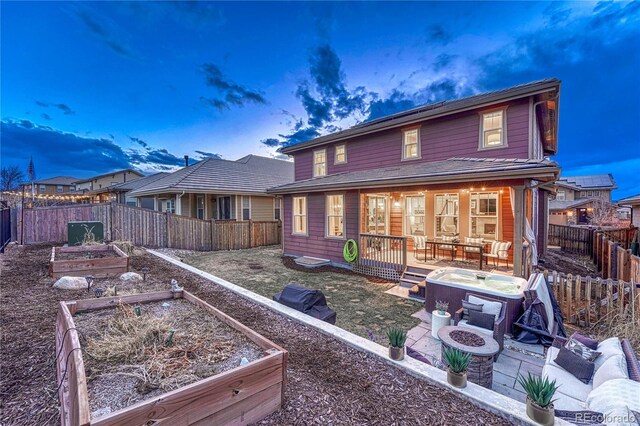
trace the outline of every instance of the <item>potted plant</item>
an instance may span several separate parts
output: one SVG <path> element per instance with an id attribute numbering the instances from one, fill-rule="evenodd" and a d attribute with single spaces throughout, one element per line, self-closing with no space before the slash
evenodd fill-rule
<path id="1" fill-rule="evenodd" d="M 404 359 L 405 350 L 404 347 L 407 337 L 407 332 L 401 329 L 393 327 L 387 330 L 387 335 L 389 342 L 389 357 L 394 360 L 399 361 Z"/>
<path id="2" fill-rule="evenodd" d="M 526 407 L 526 411 L 529 418 L 538 423 L 544 425 L 553 425 L 555 417 L 554 412 L 553 397 L 558 387 L 555 380 L 551 381 L 547 378 L 533 376 L 529 372 L 527 379 L 522 375 L 519 376 L 518 381 L 521 385 L 527 394 Z"/>
<path id="3" fill-rule="evenodd" d="M 438 300 L 435 304 L 435 307 L 438 313 L 438 314 L 443 316 L 447 313 L 448 307 L 449 306 L 448 302 Z"/>
<path id="4" fill-rule="evenodd" d="M 467 384 L 467 370 L 471 360 L 471 354 L 460 350 L 456 348 L 445 347 L 443 354 L 448 367 L 447 372 L 447 380 L 449 384 L 459 388 L 464 388 Z"/>

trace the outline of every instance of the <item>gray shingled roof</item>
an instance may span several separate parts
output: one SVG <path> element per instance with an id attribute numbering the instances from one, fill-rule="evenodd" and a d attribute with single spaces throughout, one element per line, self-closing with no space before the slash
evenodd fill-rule
<path id="1" fill-rule="evenodd" d="M 154 182 L 170 174 L 166 172 L 160 172 L 137 179 L 113 185 L 103 188 L 96 190 L 90 192 L 93 193 L 118 192 L 126 192 L 141 188 Z"/>
<path id="2" fill-rule="evenodd" d="M 265 193 L 268 188 L 292 182 L 294 178 L 294 166 L 292 162 L 253 155 L 249 155 L 234 161 L 212 158 L 206 159 L 170 174 L 154 182 L 132 191 L 129 195 L 138 196 L 156 194 L 160 193 L 185 191 L 189 192 L 218 193 Z"/>
<path id="3" fill-rule="evenodd" d="M 581 199 L 577 200 L 549 200 L 549 210 L 563 210 L 570 209 L 593 202 L 595 199 Z"/>
<path id="4" fill-rule="evenodd" d="M 445 115 L 481 105 L 524 96 L 528 96 L 535 92 L 545 90 L 552 90 L 560 85 L 560 80 L 552 78 L 532 82 L 494 91 L 449 101 L 445 101 L 426 105 L 374 120 L 365 122 L 345 130 L 287 146 L 280 151 L 287 154 L 307 147 L 320 145 L 354 136 L 408 124 L 437 116 Z"/>
<path id="5" fill-rule="evenodd" d="M 598 174 L 600 175 L 569 176 L 561 177 L 557 182 L 558 185 L 580 190 L 589 189 L 616 189 L 617 186 L 611 174 Z"/>
<path id="6" fill-rule="evenodd" d="M 75 181 L 74 183 L 82 183 L 87 182 L 104 177 L 124 172 L 131 172 L 139 175 L 140 176 L 144 176 L 143 174 L 136 170 L 130 168 L 128 169 L 118 170 L 106 173 L 99 175 L 93 176 Z"/>
<path id="7" fill-rule="evenodd" d="M 62 185 L 70 186 L 79 179 L 74 177 L 68 176 L 56 176 L 54 177 L 48 178 L 35 181 L 34 184 Z"/>
<path id="8" fill-rule="evenodd" d="M 390 185 L 395 185 L 429 183 L 445 183 L 453 181 L 472 181 L 477 179 L 494 178 L 527 177 L 536 177 L 543 181 L 545 177 L 552 181 L 559 172 L 558 164 L 549 160 L 528 160 L 484 158 L 463 158 L 455 157 L 450 159 L 432 162 L 405 164 L 397 166 L 348 172 L 299 181 L 273 188 L 268 192 L 279 194 L 307 191 L 319 191 L 329 189 L 363 188 Z"/>
<path id="9" fill-rule="evenodd" d="M 640 204 L 640 193 L 636 195 L 632 196 L 621 199 L 618 202 L 618 204 L 625 205 L 625 204 L 632 205 Z"/>

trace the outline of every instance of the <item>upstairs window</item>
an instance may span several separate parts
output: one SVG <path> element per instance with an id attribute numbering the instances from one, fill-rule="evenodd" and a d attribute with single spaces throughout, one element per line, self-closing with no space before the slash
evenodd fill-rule
<path id="1" fill-rule="evenodd" d="M 481 125 L 481 136 L 480 145 L 481 149 L 485 149 L 496 148 L 506 146 L 506 141 L 504 127 L 504 120 L 505 110 L 501 110 L 482 114 Z"/>
<path id="2" fill-rule="evenodd" d="M 327 205 L 326 209 L 327 215 L 327 237 L 344 238 L 344 195 L 340 194 L 336 195 L 327 195 Z"/>
<path id="3" fill-rule="evenodd" d="M 301 197 L 293 197 L 293 228 L 292 233 L 295 235 L 307 235 L 307 198 L 303 196 Z"/>
<path id="4" fill-rule="evenodd" d="M 403 160 L 414 159 L 420 158 L 419 129 L 415 128 L 417 129 L 405 130 L 403 133 Z"/>
<path id="5" fill-rule="evenodd" d="M 316 177 L 326 176 L 327 172 L 326 163 L 326 149 L 318 150 L 313 152 L 313 176 Z"/>
<path id="6" fill-rule="evenodd" d="M 346 147 L 346 145 L 342 144 L 344 145 L 337 145 L 335 148 L 335 159 L 334 163 L 337 164 L 343 164 L 347 162 Z"/>
<path id="7" fill-rule="evenodd" d="M 560 201 L 564 201 L 566 199 L 566 195 L 564 190 L 558 190 L 556 196 L 556 200 Z"/>

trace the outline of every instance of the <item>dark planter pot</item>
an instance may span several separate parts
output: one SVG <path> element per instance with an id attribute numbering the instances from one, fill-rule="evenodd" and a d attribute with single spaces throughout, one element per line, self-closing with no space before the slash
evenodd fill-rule
<path id="1" fill-rule="evenodd" d="M 530 418 L 537 423 L 542 425 L 549 426 L 553 425 L 555 421 L 554 406 L 552 404 L 547 407 L 543 408 L 534 403 L 529 397 L 527 397 L 526 406 L 526 412 L 529 418 Z"/>
<path id="2" fill-rule="evenodd" d="M 392 360 L 399 361 L 403 360 L 405 355 L 405 350 L 404 346 L 402 347 L 396 347 L 390 346 L 389 349 L 389 356 Z"/>
<path id="3" fill-rule="evenodd" d="M 465 388 L 467 385 L 467 373 L 466 371 L 462 373 L 455 373 L 448 369 L 447 370 L 447 379 L 448 383 L 456 387 L 461 388 Z"/>

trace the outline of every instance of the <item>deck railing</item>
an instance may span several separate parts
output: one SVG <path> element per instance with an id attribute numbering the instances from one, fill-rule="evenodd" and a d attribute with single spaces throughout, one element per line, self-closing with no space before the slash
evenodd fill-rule
<path id="1" fill-rule="evenodd" d="M 384 235 L 368 234 L 360 234 L 359 253 L 360 263 L 367 266 L 379 268 L 392 269 L 396 271 L 403 270 L 407 264 L 407 241 L 406 237 Z"/>

